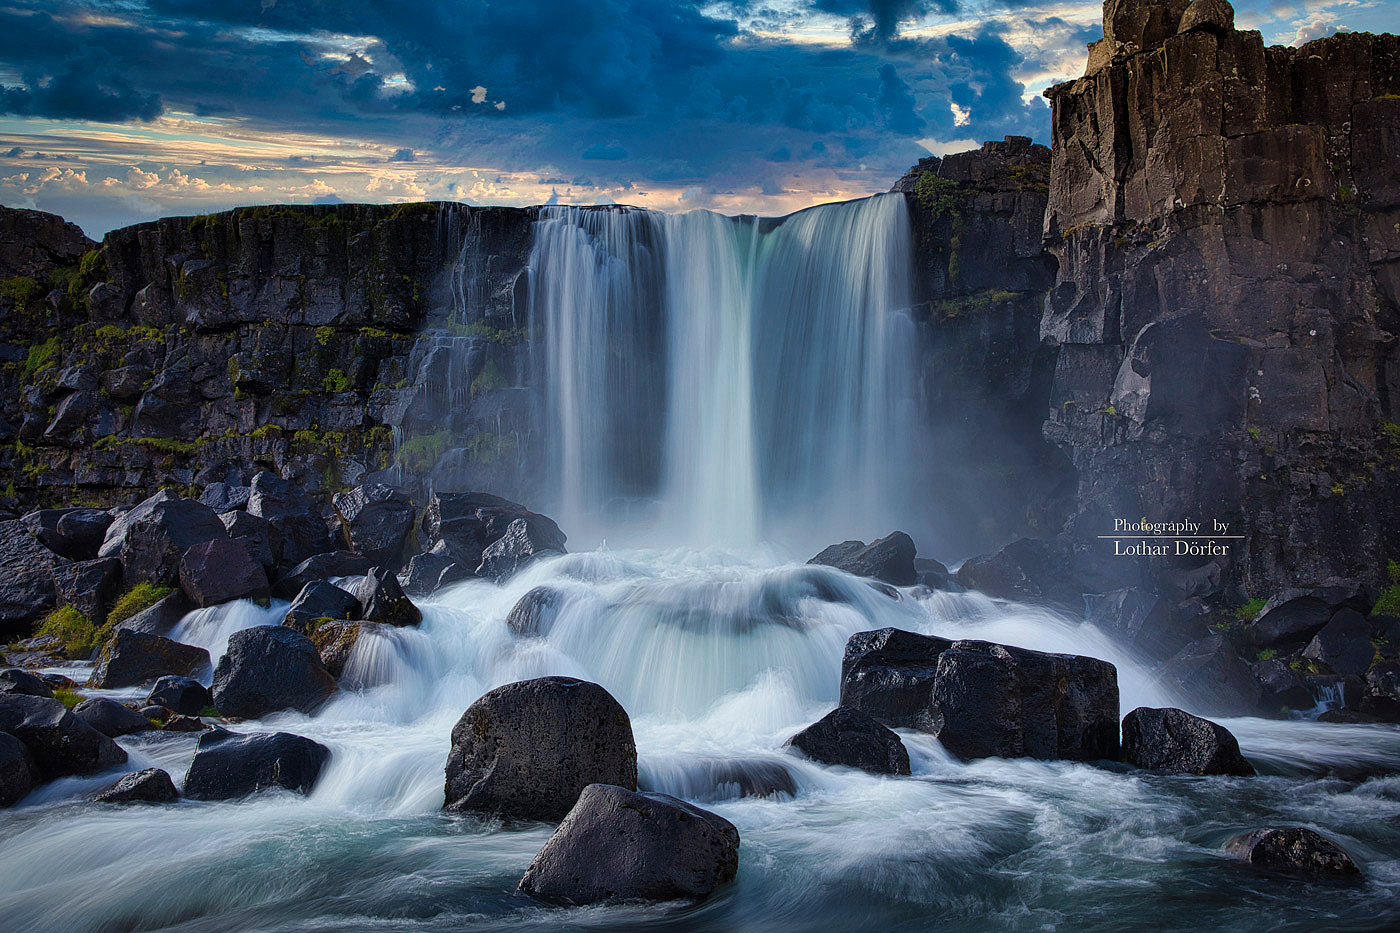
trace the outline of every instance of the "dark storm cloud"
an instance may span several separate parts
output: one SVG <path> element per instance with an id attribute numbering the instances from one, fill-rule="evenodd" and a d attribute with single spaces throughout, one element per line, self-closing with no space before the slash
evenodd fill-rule
<path id="1" fill-rule="evenodd" d="M 952 13 L 958 9 L 957 0 L 816 0 L 815 7 L 821 11 L 847 17 L 853 37 L 862 40 L 876 40 L 889 39 L 897 34 L 901 23 L 920 18 L 933 12 Z"/>

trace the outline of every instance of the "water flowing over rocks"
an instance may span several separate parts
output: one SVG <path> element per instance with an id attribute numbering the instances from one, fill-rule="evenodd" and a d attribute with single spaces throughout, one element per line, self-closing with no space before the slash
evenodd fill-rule
<path id="1" fill-rule="evenodd" d="M 1122 760 L 1137 767 L 1175 774 L 1252 776 L 1256 771 L 1241 754 L 1236 739 L 1225 727 L 1177 709 L 1153 709 L 1140 707 L 1127 714 L 1122 722 Z"/>
<path id="2" fill-rule="evenodd" d="M 658 901 L 704 898 L 735 877 L 738 867 L 739 832 L 724 818 L 665 794 L 639 793 L 625 787 L 594 783 L 584 788 L 572 809 L 529 866 L 519 884 L 520 891 L 560 905 L 582 905 L 635 900 Z"/>
<path id="3" fill-rule="evenodd" d="M 229 639 L 227 652 L 221 657 L 214 672 L 210 694 L 221 715 L 245 718 L 258 718 L 268 713 L 288 709 L 311 713 L 337 691 L 335 679 L 323 666 L 317 649 L 306 636 L 284 626 L 259 626 L 234 633 Z"/>
<path id="4" fill-rule="evenodd" d="M 561 820 L 569 811 L 589 784 L 609 784 L 635 790 L 637 785 L 637 752 L 628 715 L 608 692 L 596 684 L 567 677 L 544 677 L 492 689 L 470 706 L 452 730 L 452 745 L 446 765 L 446 809 L 477 812 L 520 820 Z"/>
<path id="5" fill-rule="evenodd" d="M 236 734 L 222 729 L 213 729 L 200 736 L 195 755 L 185 776 L 184 787 L 185 796 L 197 800 L 220 800 L 237 799 L 262 790 L 280 788 L 302 794 L 310 793 L 330 756 L 330 750 L 313 740 L 287 733 Z"/>
<path id="6" fill-rule="evenodd" d="M 910 775 L 910 763 L 908 753 L 898 735 L 859 710 L 842 706 L 792 737 L 787 744 L 812 760 L 826 764 L 856 768 L 878 774 Z"/>
<path id="7" fill-rule="evenodd" d="M 314 627 L 313 623 L 320 619 L 341 620 L 357 617 L 360 612 L 360 602 L 357 596 L 325 580 L 313 580 L 305 585 L 292 601 L 283 624 L 305 634 L 309 634 Z"/>
<path id="8" fill-rule="evenodd" d="M 419 624 L 423 618 L 421 612 L 404 593 L 397 579 L 390 570 L 375 567 L 359 583 L 356 594 L 358 602 L 358 617 L 371 622 L 394 626 L 411 626 Z"/>

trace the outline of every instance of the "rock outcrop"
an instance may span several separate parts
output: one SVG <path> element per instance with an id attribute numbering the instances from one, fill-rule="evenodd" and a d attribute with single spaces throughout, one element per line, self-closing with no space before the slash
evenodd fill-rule
<path id="1" fill-rule="evenodd" d="M 1122 722 L 1122 759 L 1137 767 L 1175 774 L 1252 776 L 1256 771 L 1241 754 L 1236 738 L 1225 727 L 1177 709 L 1155 709 L 1142 707 L 1127 713 Z"/>
<path id="2" fill-rule="evenodd" d="M 878 774 L 910 775 L 910 761 L 908 753 L 898 735 L 861 711 L 842 705 L 792 737 L 787 744 L 812 760 L 820 763 L 856 768 Z"/>

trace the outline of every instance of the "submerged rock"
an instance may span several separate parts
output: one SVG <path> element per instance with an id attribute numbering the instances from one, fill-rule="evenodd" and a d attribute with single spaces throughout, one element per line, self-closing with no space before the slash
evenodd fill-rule
<path id="1" fill-rule="evenodd" d="M 1257 772 L 1241 754 L 1236 738 L 1227 729 L 1215 723 L 1174 708 L 1157 709 L 1140 707 L 1125 715 L 1122 724 L 1122 760 L 1137 767 L 1174 774 L 1252 776 Z"/>
<path id="2" fill-rule="evenodd" d="M 664 794 L 639 793 L 624 787 L 594 783 L 584 788 L 571 811 L 528 867 L 518 886 L 522 892 L 559 905 L 578 905 L 635 900 L 654 901 L 704 898 L 737 875 L 740 839 L 736 827 L 718 815 Z"/>
<path id="3" fill-rule="evenodd" d="M 166 676 L 156 680 L 146 700 L 147 705 L 159 706 L 176 713 L 191 716 L 198 716 L 207 707 L 213 705 L 212 697 L 208 689 L 198 681 L 188 677 L 176 676 Z"/>
<path id="4" fill-rule="evenodd" d="M 12 806 L 28 794 L 38 782 L 37 766 L 23 743 L 13 736 L 0 731 L 0 808 Z"/>
<path id="5" fill-rule="evenodd" d="M 214 703 L 221 715 L 243 718 L 258 718 L 268 713 L 288 709 L 311 713 L 337 690 L 335 679 L 323 666 L 316 648 L 307 637 L 284 626 L 259 626 L 235 632 L 229 639 L 228 648 L 215 670 L 211 690 Z"/>
<path id="6" fill-rule="evenodd" d="M 1262 829 L 1240 835 L 1227 842 L 1226 849 L 1255 867 L 1269 871 L 1325 877 L 1352 877 L 1360 874 L 1359 869 L 1351 858 L 1342 848 L 1313 830 L 1299 827 Z"/>
<path id="7" fill-rule="evenodd" d="M 506 622 L 509 629 L 517 635 L 527 635 L 542 636 L 547 635 L 557 615 L 559 605 L 562 601 L 563 595 L 558 588 L 547 586 L 538 586 L 525 593 L 512 608 L 507 616 Z"/>
<path id="8" fill-rule="evenodd" d="M 339 621 L 323 622 L 307 635 L 317 650 L 323 666 L 337 679 L 341 677 L 359 639 L 367 632 L 380 628 L 378 623 L 362 621 Z"/>
<path id="9" fill-rule="evenodd" d="M 0 732 L 9 734 L 24 744 L 37 767 L 38 774 L 47 780 L 68 775 L 90 774 L 125 762 L 128 754 L 109 738 L 80 720 L 58 700 L 16 695 L 0 695 Z"/>
<path id="10" fill-rule="evenodd" d="M 915 565 L 916 546 L 905 532 L 896 531 L 867 545 L 860 541 L 852 540 L 828 547 L 811 559 L 807 563 L 832 566 L 857 576 L 873 578 L 897 586 L 910 586 L 920 581 Z"/>
<path id="11" fill-rule="evenodd" d="M 199 800 L 218 800 L 239 798 L 262 790 L 277 787 L 303 794 L 310 793 L 330 756 L 330 749 L 312 740 L 288 733 L 237 734 L 221 729 L 212 729 L 200 737 L 195 755 L 185 776 L 185 796 Z"/>
<path id="12" fill-rule="evenodd" d="M 911 773 L 908 753 L 898 735 L 859 710 L 843 706 L 838 708 L 791 738 L 787 744 L 820 763 L 858 768 L 872 773 L 906 775 Z"/>
<path id="13" fill-rule="evenodd" d="M 629 718 L 619 703 L 600 685 L 568 677 L 547 677 L 510 684 L 489 691 L 468 708 L 451 732 L 452 746 L 446 764 L 445 809 L 482 812 L 520 820 L 559 820 L 567 814 L 589 784 L 613 784 L 634 790 L 637 785 L 637 753 Z"/>
<path id="14" fill-rule="evenodd" d="M 180 643 L 159 635 L 153 635 L 118 627 L 111 642 L 103 649 L 90 681 L 91 686 L 106 689 L 140 686 L 167 675 L 191 676 L 210 667 L 210 657 L 205 649 Z"/>
<path id="15" fill-rule="evenodd" d="M 160 803 L 171 802 L 178 799 L 178 793 L 168 773 L 163 770 L 152 768 L 126 775 L 114 784 L 95 795 L 94 801 L 104 803 L 133 803 L 137 802 Z"/>
<path id="16" fill-rule="evenodd" d="M 104 735 L 112 738 L 137 732 L 152 730 L 154 726 L 146 717 L 114 700 L 104 697 L 95 697 L 82 701 L 73 708 L 74 716 Z"/>

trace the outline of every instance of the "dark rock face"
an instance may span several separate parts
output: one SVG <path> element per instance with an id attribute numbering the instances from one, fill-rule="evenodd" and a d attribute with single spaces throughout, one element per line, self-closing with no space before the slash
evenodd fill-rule
<path id="1" fill-rule="evenodd" d="M 236 799 L 266 789 L 277 787 L 303 794 L 310 793 L 330 756 L 330 750 L 313 740 L 287 733 L 237 734 L 215 728 L 202 735 L 185 778 L 185 795 L 191 799 L 204 800 Z"/>
<path id="2" fill-rule="evenodd" d="M 907 534 L 897 531 L 868 545 L 858 541 L 848 541 L 828 547 L 807 563 L 833 566 L 858 576 L 869 577 L 897 586 L 910 586 L 918 582 L 918 574 L 914 565 L 916 550 L 914 543 Z"/>
<path id="3" fill-rule="evenodd" d="M 442 587 L 472 576 L 472 570 L 456 563 L 447 552 L 446 546 L 440 540 L 431 551 L 418 554 L 412 557 L 403 571 L 398 575 L 398 579 L 406 594 L 412 597 L 428 597 Z"/>
<path id="4" fill-rule="evenodd" d="M 151 722 L 139 713 L 111 699 L 103 697 L 97 697 L 82 701 L 73 708 L 73 715 L 78 719 L 104 735 L 112 738 L 137 732 L 150 730 L 154 727 Z"/>
<path id="5" fill-rule="evenodd" d="M 1174 774 L 1252 776 L 1256 771 L 1242 756 L 1236 739 L 1228 730 L 1217 724 L 1174 708 L 1156 709 L 1142 707 L 1134 710 L 1124 717 L 1122 725 L 1122 759 L 1137 767 Z"/>
<path id="6" fill-rule="evenodd" d="M 1342 848 L 1311 829 L 1297 828 L 1263 829 L 1240 835 L 1227 843 L 1227 850 L 1258 868 L 1270 871 L 1321 877 L 1354 877 L 1360 873 L 1353 860 Z"/>
<path id="7" fill-rule="evenodd" d="M 297 484 L 265 471 L 253 476 L 247 510 L 249 514 L 266 520 L 276 528 L 278 537 L 274 558 L 278 565 L 294 566 L 317 554 L 331 550 L 331 539 L 325 522 L 310 495 Z"/>
<path id="8" fill-rule="evenodd" d="M 519 884 L 519 890 L 555 904 L 580 905 L 621 901 L 658 901 L 704 898 L 737 875 L 739 834 L 732 824 L 715 814 L 664 794 L 638 793 L 624 787 L 593 783 L 584 789 L 574 807 L 529 866 Z"/>
<path id="9" fill-rule="evenodd" d="M 288 709 L 312 712 L 337 690 L 335 680 L 322 664 L 316 648 L 306 636 L 283 626 L 259 626 L 234 633 L 229 639 L 228 650 L 215 668 L 211 692 L 216 707 L 222 715 L 244 718 L 259 718 L 267 713 Z"/>
<path id="10" fill-rule="evenodd" d="M 1343 609 L 1335 614 L 1327 624 L 1316 634 L 1303 652 L 1303 657 L 1317 661 L 1336 673 L 1346 676 L 1354 676 L 1362 674 L 1369 668 L 1375 655 L 1375 647 L 1372 642 L 1372 630 L 1367 618 L 1360 613 L 1350 609 Z"/>
<path id="11" fill-rule="evenodd" d="M 31 533 L 48 549 L 69 560 L 84 561 L 94 559 L 105 538 L 106 530 L 113 520 L 111 515 L 104 510 L 84 508 L 65 508 L 61 509 L 42 509 L 24 516 L 22 520 Z"/>
<path id="12" fill-rule="evenodd" d="M 0 671 L 0 694 L 8 694 L 23 695 L 47 698 L 52 698 L 52 690 L 50 686 L 38 677 L 28 672 L 14 668 Z"/>
<path id="13" fill-rule="evenodd" d="M 530 511 L 518 503 L 492 495 L 472 492 L 436 494 L 431 498 L 422 523 L 423 531 L 433 544 L 443 542 L 448 556 L 463 567 L 474 568 L 480 567 L 486 548 L 506 535 L 515 520 L 524 520 L 527 526 L 526 538 L 543 550 L 564 551 L 565 537 L 552 520 Z M 509 562 L 510 554 L 502 554 L 496 562 L 504 566 Z"/>
<path id="14" fill-rule="evenodd" d="M 357 597 L 341 588 L 323 580 L 317 580 L 306 584 L 292 602 L 282 624 L 308 635 L 317 619 L 343 620 L 358 617 L 360 605 Z"/>
<path id="15" fill-rule="evenodd" d="M 248 551 L 240 542 L 226 538 L 196 544 L 185 551 L 179 562 L 179 579 L 181 587 L 194 603 L 202 608 L 240 599 L 266 600 L 271 592 L 263 565 L 255 563 Z"/>
<path id="16" fill-rule="evenodd" d="M 1246 635 L 1252 644 L 1284 650 L 1292 650 L 1305 645 L 1341 610 L 1346 609 L 1365 615 L 1371 610 L 1372 601 L 1357 584 L 1332 581 L 1330 585 L 1306 588 L 1287 588 L 1273 595 L 1250 624 Z"/>
<path id="17" fill-rule="evenodd" d="M 519 635 L 545 636 L 552 626 L 563 598 L 563 593 L 554 587 L 540 586 L 532 589 L 523 595 L 512 608 L 507 617 L 506 622 L 511 631 Z"/>
<path id="18" fill-rule="evenodd" d="M 166 636 L 187 613 L 195 608 L 183 591 L 177 588 L 146 609 L 134 614 L 116 625 L 119 632 L 123 630 L 150 635 Z"/>
<path id="19" fill-rule="evenodd" d="M 37 774 L 48 780 L 67 775 L 91 774 L 125 762 L 128 754 L 109 738 L 77 718 L 57 700 L 17 695 L 0 695 L 0 733 L 6 733 L 23 743 L 37 767 Z"/>
<path id="20" fill-rule="evenodd" d="M 12 806 L 28 794 L 38 782 L 37 767 L 23 743 L 9 734 L 0 732 L 0 808 Z"/>
<path id="21" fill-rule="evenodd" d="M 1091 658 L 1046 653 L 976 641 L 957 641 L 940 655 L 934 687 L 934 731 L 945 748 L 962 759 L 989 757 L 1026 757 L 1085 761 L 1117 759 L 1119 750 L 1118 691 L 1115 667 L 1110 663 Z"/>
<path id="22" fill-rule="evenodd" d="M 885 725 L 934 731 L 933 687 L 937 674 L 939 656 L 954 643 L 945 639 L 888 628 L 875 631 L 855 633 L 848 641 L 843 655 L 840 706 L 856 709 Z"/>
<path id="23" fill-rule="evenodd" d="M 175 498 L 163 490 L 141 503 L 115 520 L 108 529 L 99 557 L 120 557 L 124 570 L 124 577 L 128 583 L 144 581 L 159 585 L 178 585 L 180 559 L 186 549 L 205 542 L 226 538 L 226 529 L 212 510 L 196 501 Z"/>
<path id="24" fill-rule="evenodd" d="M 56 215 L 40 211 L 23 209 L 8 209 L 0 215 L 0 279 L 17 276 L 44 277 L 53 266 L 73 263 L 97 245 L 87 238 L 78 226 Z"/>
<path id="25" fill-rule="evenodd" d="M 372 568 L 360 583 L 356 594 L 358 602 L 359 617 L 372 622 L 395 626 L 412 626 L 420 623 L 423 615 L 404 593 L 392 571 L 384 568 Z"/>
<path id="26" fill-rule="evenodd" d="M 365 484 L 331 497 L 333 506 L 340 522 L 342 535 L 348 548 L 364 555 L 379 564 L 396 569 L 401 566 L 415 520 L 415 513 L 409 498 L 400 491 L 381 484 Z"/>
<path id="27" fill-rule="evenodd" d="M 235 486 L 222 482 L 215 482 L 206 487 L 200 497 L 199 501 L 221 515 L 230 512 L 246 508 L 251 495 L 251 489 L 246 486 Z"/>
<path id="28" fill-rule="evenodd" d="M 197 681 L 187 677 L 175 676 L 166 676 L 156 680 L 146 700 L 146 704 L 160 707 L 187 716 L 197 716 L 207 707 L 213 705 L 212 697 L 208 689 Z"/>
<path id="29" fill-rule="evenodd" d="M 1303 678 L 1283 661 L 1276 658 L 1254 663 L 1250 667 L 1251 673 L 1261 688 L 1261 711 L 1282 713 L 1285 709 L 1304 710 L 1312 708 L 1314 701 L 1312 694 Z"/>
<path id="30" fill-rule="evenodd" d="M 191 676 L 210 667 L 209 654 L 205 649 L 176 642 L 164 637 L 119 627 L 114 634 L 113 640 L 102 652 L 92 674 L 91 685 L 103 689 L 139 686 L 168 675 Z"/>
<path id="31" fill-rule="evenodd" d="M 1260 687 L 1247 666 L 1237 655 L 1227 640 L 1222 635 L 1213 635 L 1190 643 L 1168 661 L 1163 670 L 1164 680 L 1192 699 L 1192 703 L 1207 712 L 1216 715 L 1253 715 L 1259 711 L 1261 698 Z"/>
<path id="32" fill-rule="evenodd" d="M 510 576 L 540 557 L 564 552 L 564 537 L 551 520 L 540 516 L 512 520 L 503 535 L 483 550 L 480 564 L 476 569 L 476 575 L 500 580 Z"/>
<path id="33" fill-rule="evenodd" d="M 1056 543 L 1029 538 L 1024 538 L 1009 544 L 996 553 L 967 560 L 957 569 L 956 580 L 964 587 L 977 590 L 998 598 L 1072 606 L 1082 604 L 1083 586 L 1067 572 L 1071 559 L 1066 549 Z"/>
<path id="34" fill-rule="evenodd" d="M 160 769 L 147 769 L 126 775 L 113 785 L 98 793 L 94 798 L 95 802 L 108 803 L 167 803 L 178 799 L 178 793 L 168 773 Z"/>
<path id="35" fill-rule="evenodd" d="M 910 771 L 909 756 L 897 734 L 858 710 L 843 705 L 792 737 L 787 744 L 813 760 L 826 764 L 852 767 L 878 774 L 909 775 Z"/>
<path id="36" fill-rule="evenodd" d="M 298 564 L 275 582 L 272 588 L 273 595 L 285 599 L 293 599 L 305 586 L 313 581 L 336 577 L 365 575 L 375 566 L 368 558 L 346 551 L 336 551 L 312 556 Z"/>
<path id="37" fill-rule="evenodd" d="M 71 605 L 95 624 L 100 625 L 105 621 L 108 609 L 119 593 L 122 580 L 122 566 L 119 560 L 111 558 L 57 564 L 53 570 L 53 579 L 57 600 L 60 605 Z"/>
<path id="38" fill-rule="evenodd" d="M 520 820 L 560 820 L 568 813 L 588 784 L 615 784 L 635 791 L 637 779 L 637 755 L 629 718 L 618 702 L 599 685 L 567 677 L 548 677 L 510 684 L 488 692 L 469 707 L 452 731 L 452 746 L 446 765 L 446 809 L 487 813 Z"/>
<path id="39" fill-rule="evenodd" d="M 1169 657 L 1185 645 L 1180 636 L 1180 628 L 1173 617 L 1171 603 L 1141 588 L 1134 587 L 1121 589 L 1090 599 L 1087 621 L 1124 644 L 1153 657 Z"/>
<path id="40" fill-rule="evenodd" d="M 55 606 L 55 591 L 52 574 L 54 567 L 63 560 L 40 544 L 21 521 L 0 521 L 0 638 L 28 633 L 29 625 Z"/>
<path id="41" fill-rule="evenodd" d="M 251 515 L 244 511 L 235 510 L 222 513 L 218 516 L 226 529 L 230 538 L 242 545 L 253 562 L 268 570 L 274 567 L 275 561 L 273 542 L 280 540 L 274 527 L 265 519 Z"/>

